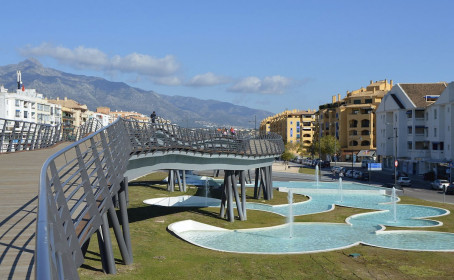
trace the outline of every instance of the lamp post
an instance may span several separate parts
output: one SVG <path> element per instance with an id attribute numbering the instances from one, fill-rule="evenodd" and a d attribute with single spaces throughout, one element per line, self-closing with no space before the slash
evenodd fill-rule
<path id="1" fill-rule="evenodd" d="M 256 120 L 256 115 L 254 115 L 254 139 L 256 136 L 256 130 L 257 132 L 256 125 L 257 121 Z M 249 121 L 250 124 L 252 121 Z M 266 128 L 265 129 L 266 131 Z"/>

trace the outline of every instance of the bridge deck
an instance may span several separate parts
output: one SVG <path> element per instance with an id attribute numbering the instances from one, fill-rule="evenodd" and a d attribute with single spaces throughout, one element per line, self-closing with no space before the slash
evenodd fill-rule
<path id="1" fill-rule="evenodd" d="M 60 150 L 70 143 L 63 143 L 51 148 L 39 150 L 19 152 L 6 154 L 0 154 L 0 274 L 2 279 L 27 279 L 34 278 L 33 263 L 33 258 L 35 247 L 35 239 L 38 186 L 41 168 L 46 160 L 53 154 Z"/>

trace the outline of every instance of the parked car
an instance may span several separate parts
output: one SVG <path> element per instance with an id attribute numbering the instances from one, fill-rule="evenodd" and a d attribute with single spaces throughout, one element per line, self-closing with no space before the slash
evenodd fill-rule
<path id="1" fill-rule="evenodd" d="M 438 179 L 436 180 L 431 183 L 431 187 L 434 189 L 439 190 L 444 190 L 444 188 L 449 186 L 449 182 L 448 180 Z"/>
<path id="2" fill-rule="evenodd" d="M 411 181 L 409 177 L 406 177 L 402 176 L 397 179 L 397 184 L 398 184 L 402 186 L 411 186 Z"/>
<path id="3" fill-rule="evenodd" d="M 361 174 L 359 178 L 360 179 L 364 181 L 369 180 L 369 172 L 361 172 Z"/>
<path id="4" fill-rule="evenodd" d="M 395 187 L 397 189 L 401 190 L 402 188 L 403 187 L 399 185 L 395 185 L 392 183 L 386 183 L 381 186 L 387 188 L 391 188 Z"/>
<path id="5" fill-rule="evenodd" d="M 363 160 L 361 163 L 361 168 L 368 168 L 368 164 L 371 163 L 373 163 L 373 160 Z"/>
<path id="6" fill-rule="evenodd" d="M 347 177 L 352 178 L 353 176 L 353 174 L 354 170 L 352 169 L 348 169 L 350 170 L 346 170 L 345 175 Z"/>
<path id="7" fill-rule="evenodd" d="M 321 167 L 330 167 L 330 161 L 322 161 L 321 163 Z"/>
<path id="8" fill-rule="evenodd" d="M 400 171 L 396 171 L 397 178 L 402 177 L 408 177 L 408 174 L 404 172 Z M 391 177 L 394 179 L 394 172 Z"/>
<path id="9" fill-rule="evenodd" d="M 362 172 L 357 170 L 354 170 L 353 173 L 352 177 L 355 179 L 359 179 L 361 176 Z"/>
<path id="10" fill-rule="evenodd" d="M 454 194 L 454 186 L 451 182 L 451 184 L 449 184 L 447 188 L 445 190 L 445 194 Z"/>

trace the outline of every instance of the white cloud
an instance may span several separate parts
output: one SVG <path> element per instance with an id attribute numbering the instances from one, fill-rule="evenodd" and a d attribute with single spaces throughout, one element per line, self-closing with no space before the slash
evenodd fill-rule
<path id="1" fill-rule="evenodd" d="M 207 86 L 211 86 L 225 84 L 231 81 L 228 77 L 226 77 L 213 74 L 215 73 L 208 72 L 208 73 L 196 75 L 187 82 L 186 85 L 191 86 L 198 87 Z"/>
<path id="2" fill-rule="evenodd" d="M 156 77 L 152 78 L 152 81 L 157 84 L 171 86 L 178 86 L 182 84 L 181 78 L 173 76 L 168 76 L 170 77 Z"/>
<path id="3" fill-rule="evenodd" d="M 284 77 L 279 75 L 274 76 L 266 77 L 262 80 L 257 77 L 247 77 L 242 79 L 235 84 L 231 86 L 228 90 L 232 92 L 252 93 L 271 94 L 283 94 L 288 87 L 292 84 L 292 79 Z"/>
<path id="4" fill-rule="evenodd" d="M 161 77 L 173 75 L 179 70 L 179 64 L 173 55 L 167 55 L 162 58 L 158 58 L 144 54 L 134 53 L 123 56 L 116 55 L 112 57 L 95 48 L 88 48 L 81 46 L 71 49 L 60 46 L 56 47 L 50 44 L 45 43 L 36 47 L 28 46 L 20 50 L 21 54 L 25 56 L 50 57 L 55 59 L 60 63 L 79 68 L 107 71 L 118 71 L 124 73 L 133 73 L 155 77 Z"/>

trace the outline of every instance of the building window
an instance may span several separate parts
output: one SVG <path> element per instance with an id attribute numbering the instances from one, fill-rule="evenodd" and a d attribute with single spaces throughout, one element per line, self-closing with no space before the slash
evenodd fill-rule
<path id="1" fill-rule="evenodd" d="M 367 104 L 372 103 L 372 99 L 365 99 L 365 103 Z"/>
<path id="2" fill-rule="evenodd" d="M 290 125 L 294 124 L 292 123 L 294 122 L 290 121 Z"/>
<path id="3" fill-rule="evenodd" d="M 412 132 L 412 128 L 410 125 L 408 128 L 408 134 L 410 134 L 411 136 Z"/>
<path id="4" fill-rule="evenodd" d="M 361 100 L 359 99 L 355 99 L 354 101 L 353 99 L 353 104 L 361 104 Z"/>
<path id="5" fill-rule="evenodd" d="M 16 99 L 15 102 L 15 106 L 18 107 L 20 106 L 20 100 Z"/>
<path id="6" fill-rule="evenodd" d="M 434 137 L 437 137 L 437 128 L 434 128 Z"/>
<path id="7" fill-rule="evenodd" d="M 406 112 L 407 118 L 412 118 L 412 110 L 407 110 Z"/>
<path id="8" fill-rule="evenodd" d="M 438 110 L 434 109 L 434 118 L 436 121 L 437 117 L 437 111 Z"/>
<path id="9" fill-rule="evenodd" d="M 15 117 L 19 118 L 20 116 L 20 110 L 16 110 L 15 115 Z"/>
<path id="10" fill-rule="evenodd" d="M 415 135 L 424 135 L 426 130 L 425 127 L 415 127 Z"/>
<path id="11" fill-rule="evenodd" d="M 418 119 L 424 119 L 424 110 L 415 110 L 414 115 L 415 113 L 415 118 Z"/>
<path id="12" fill-rule="evenodd" d="M 408 150 L 412 150 L 412 143 L 413 142 L 409 141 L 407 143 L 407 148 Z"/>
<path id="13" fill-rule="evenodd" d="M 24 111 L 24 118 L 28 118 L 28 111 Z"/>

